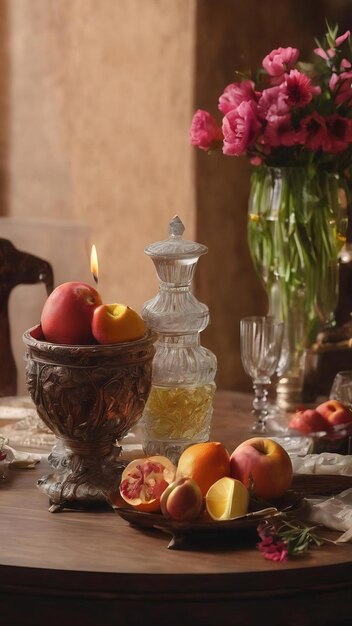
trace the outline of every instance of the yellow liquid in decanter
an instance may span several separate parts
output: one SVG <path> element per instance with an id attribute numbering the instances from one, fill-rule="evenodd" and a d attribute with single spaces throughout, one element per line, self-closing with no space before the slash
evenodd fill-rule
<path id="1" fill-rule="evenodd" d="M 168 439 L 172 440 L 197 438 L 208 430 L 212 413 L 212 403 L 216 387 L 215 383 L 209 383 L 199 386 L 172 387 L 154 386 L 153 385 L 147 402 L 144 414 L 144 420 L 148 431 L 149 437 L 157 439 Z"/>

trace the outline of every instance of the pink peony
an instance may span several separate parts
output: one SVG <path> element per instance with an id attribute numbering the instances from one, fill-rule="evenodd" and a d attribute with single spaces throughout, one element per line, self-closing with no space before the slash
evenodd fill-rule
<path id="1" fill-rule="evenodd" d="M 211 114 L 206 111 L 198 109 L 195 113 L 192 120 L 190 131 L 190 141 L 192 145 L 207 151 L 217 142 L 222 140 L 223 138 L 222 132 L 215 119 Z"/>
<path id="2" fill-rule="evenodd" d="M 224 116 L 222 128 L 224 137 L 223 154 L 231 156 L 239 156 L 245 154 L 247 149 L 255 145 L 257 139 L 262 127 L 262 125 L 258 117 L 257 107 L 254 101 L 243 101 L 237 108 L 230 111 Z"/>
<path id="3" fill-rule="evenodd" d="M 245 81 L 230 84 L 226 87 L 223 93 L 220 97 L 218 107 L 221 112 L 225 114 L 232 110 L 236 108 L 244 101 L 249 101 L 255 99 L 254 83 L 249 80 L 243 80 Z"/>
<path id="4" fill-rule="evenodd" d="M 263 59 L 262 64 L 264 68 L 270 76 L 279 76 L 283 74 L 293 67 L 298 59 L 299 55 L 299 50 L 295 48 L 290 47 L 284 48 L 281 47 L 273 50 Z"/>
<path id="5" fill-rule="evenodd" d="M 287 75 L 284 85 L 284 89 L 287 95 L 287 101 L 290 106 L 305 107 L 312 100 L 313 96 L 321 93 L 321 88 L 313 86 L 310 78 L 304 74 L 295 69 Z"/>
<path id="6" fill-rule="evenodd" d="M 281 85 L 268 88 L 269 89 L 264 89 L 258 103 L 258 108 L 260 115 L 267 119 L 268 119 L 272 116 L 280 116 L 288 114 L 290 110 L 287 100 L 288 99 L 286 91 L 282 83 Z"/>
<path id="7" fill-rule="evenodd" d="M 264 117 L 267 122 L 264 133 L 264 143 L 274 147 L 282 145 L 291 146 L 302 142 L 302 132 L 296 133 L 292 127 L 291 108 L 288 102 L 288 97 L 286 83 L 281 83 L 281 85 L 272 87 L 268 89 L 264 90 L 258 104 L 260 115 Z"/>

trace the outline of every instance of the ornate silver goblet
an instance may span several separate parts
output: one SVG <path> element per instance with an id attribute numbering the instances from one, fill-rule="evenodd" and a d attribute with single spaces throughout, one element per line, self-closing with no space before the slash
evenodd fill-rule
<path id="1" fill-rule="evenodd" d="M 26 381 L 29 393 L 35 405 L 39 416 L 58 438 L 58 442 L 53 448 L 49 456 L 49 463 L 54 468 L 51 474 L 40 479 L 37 486 L 49 497 L 52 512 L 67 508 L 79 508 L 108 502 L 118 490 L 120 475 L 124 465 L 120 458 L 122 448 L 119 442 L 140 419 L 151 387 L 152 361 L 154 354 L 155 333 L 148 331 L 142 339 L 117 344 L 103 345 L 61 345 L 44 341 L 40 325 L 24 332 L 23 339 L 26 346 Z"/>

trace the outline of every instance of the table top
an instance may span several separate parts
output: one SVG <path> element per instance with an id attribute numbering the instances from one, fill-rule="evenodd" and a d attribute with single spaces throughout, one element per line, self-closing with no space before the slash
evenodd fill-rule
<path id="1" fill-rule="evenodd" d="M 255 532 L 240 533 L 229 543 L 218 541 L 192 545 L 184 550 L 168 550 L 169 536 L 155 529 L 142 530 L 131 526 L 114 511 L 65 511 L 55 514 L 48 512 L 49 502 L 36 486 L 36 481 L 48 471 L 47 461 L 43 459 L 33 470 L 12 470 L 0 486 L 0 607 L 6 624 L 22 623 L 20 619 L 34 610 L 36 626 L 45 622 L 57 623 L 78 612 L 85 626 L 103 621 L 116 624 L 116 617 L 123 618 L 120 624 L 140 624 L 144 614 L 163 623 L 167 603 L 168 624 L 190 623 L 214 624 L 234 611 L 233 624 L 254 624 L 265 609 L 276 612 L 270 624 L 295 624 L 302 614 L 308 619 L 303 624 L 336 624 L 337 607 L 340 620 L 352 618 L 352 544 L 337 545 L 328 543 L 299 557 L 280 564 L 266 560 L 255 547 L 257 539 Z M 217 391 L 215 398 L 211 439 L 223 441 L 230 452 L 239 443 L 250 436 L 250 398 L 245 394 Z M 327 530 L 323 535 L 334 541 L 339 534 Z M 316 622 L 317 616 L 327 621 Z"/>

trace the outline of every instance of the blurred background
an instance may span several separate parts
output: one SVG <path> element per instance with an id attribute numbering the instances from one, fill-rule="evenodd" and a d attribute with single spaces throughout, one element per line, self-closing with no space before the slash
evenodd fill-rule
<path id="1" fill-rule="evenodd" d="M 246 227 L 250 166 L 245 158 L 224 157 L 221 153 L 210 155 L 189 146 L 189 127 L 195 109 L 204 108 L 216 115 L 217 101 L 225 86 L 234 80 L 234 70 L 260 66 L 262 58 L 274 48 L 289 45 L 301 49 L 301 59 L 310 59 L 316 40 L 325 34 L 326 22 L 339 23 L 341 32 L 352 28 L 352 0 L 172 0 L 0 0 L 0 217 L 21 222 L 20 248 L 37 253 L 31 244 L 32 230 L 46 246 L 42 253 L 53 258 L 56 283 L 68 280 L 89 280 L 89 254 L 91 242 L 96 244 L 99 261 L 99 290 L 105 302 L 124 302 L 140 311 L 144 301 L 154 296 L 159 288 L 153 264 L 143 251 L 146 245 L 167 237 L 167 225 L 176 213 L 186 225 L 185 237 L 207 245 L 210 252 L 199 260 L 194 286 L 195 296 L 210 307 L 211 324 L 202 334 L 201 343 L 212 350 L 218 358 L 217 386 L 226 389 L 250 389 L 250 383 L 242 369 L 239 351 L 239 318 L 266 311 L 266 299 L 251 264 L 246 239 Z M 18 288 L 11 298 L 12 319 L 29 297 L 28 286 L 25 293 Z M 77 229 L 89 230 L 89 242 L 75 236 Z M 34 292 L 39 308 L 46 292 Z M 40 230 L 28 226 L 39 221 Z M 0 236 L 7 236 L 0 223 Z"/>

